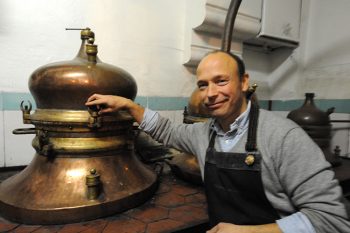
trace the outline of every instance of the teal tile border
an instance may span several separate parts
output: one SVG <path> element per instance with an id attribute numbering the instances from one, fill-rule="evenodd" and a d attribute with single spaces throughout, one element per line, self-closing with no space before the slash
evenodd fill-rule
<path id="1" fill-rule="evenodd" d="M 145 107 L 147 107 L 147 101 L 148 103 L 147 98 L 148 97 L 139 97 L 139 96 L 135 98 L 135 101 L 136 103 Z"/>
<path id="2" fill-rule="evenodd" d="M 183 110 L 187 104 L 189 99 L 186 97 L 160 97 L 152 96 L 148 97 L 144 96 L 139 96 L 135 98 L 135 102 L 145 107 L 155 110 L 168 111 L 179 110 Z M 0 109 L 10 111 L 20 111 L 20 104 L 22 100 L 26 101 L 29 100 L 33 105 L 33 109 L 35 109 L 35 101 L 30 93 L 6 92 L 0 92 Z M 331 107 L 335 107 L 335 113 L 350 113 L 350 99 L 315 99 L 315 103 L 317 107 L 324 111 Z M 272 111 L 290 111 L 300 107 L 303 104 L 304 100 L 271 100 Z M 265 100 L 260 100 L 259 103 L 261 108 L 268 109 L 269 101 Z"/>
<path id="3" fill-rule="evenodd" d="M 184 107 L 187 106 L 188 102 L 189 99 L 184 97 L 148 97 L 148 106 L 150 109 L 161 110 L 184 110 Z"/>
<path id="4" fill-rule="evenodd" d="M 324 111 L 332 107 L 335 107 L 335 113 L 350 113 L 350 99 L 315 99 L 314 101 L 316 106 L 320 109 Z M 290 111 L 298 108 L 302 106 L 304 102 L 304 100 L 288 100 L 284 101 L 278 100 L 273 100 L 272 103 L 271 110 L 274 111 Z M 258 102 L 263 109 L 268 109 L 268 101 L 266 100 L 262 100 Z"/>
<path id="5" fill-rule="evenodd" d="M 31 94 L 29 93 L 24 93 L 6 92 L 2 92 L 1 94 L 3 102 L 2 107 L 1 109 L 4 110 L 12 111 L 17 110 L 19 111 L 20 109 L 20 105 L 22 101 L 26 101 L 25 102 L 27 105 L 29 100 L 32 104 L 33 109 L 37 108 L 36 107 L 35 102 Z"/>
<path id="6" fill-rule="evenodd" d="M 4 109 L 3 108 L 3 96 L 0 91 L 0 110 Z"/>

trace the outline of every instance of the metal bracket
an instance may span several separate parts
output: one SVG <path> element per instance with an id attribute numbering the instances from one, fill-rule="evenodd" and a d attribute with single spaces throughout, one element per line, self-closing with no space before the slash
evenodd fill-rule
<path id="1" fill-rule="evenodd" d="M 27 101 L 29 105 L 24 105 L 24 101 L 21 101 L 20 108 L 22 112 L 23 123 L 26 124 L 31 124 L 30 115 L 30 113 L 32 109 L 32 105 L 30 101 Z"/>

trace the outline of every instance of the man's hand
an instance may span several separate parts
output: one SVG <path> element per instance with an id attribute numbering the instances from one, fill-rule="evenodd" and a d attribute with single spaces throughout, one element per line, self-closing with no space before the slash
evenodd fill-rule
<path id="1" fill-rule="evenodd" d="M 250 226 L 236 225 L 228 223 L 220 223 L 208 231 L 206 232 L 209 233 L 282 233 L 282 232 L 276 223 L 271 224 L 259 225 Z"/>
<path id="2" fill-rule="evenodd" d="M 120 110 L 125 110 L 129 112 L 135 119 L 138 123 L 142 122 L 144 112 L 144 108 L 138 105 L 131 100 L 123 97 L 118 96 L 108 95 L 92 94 L 94 95 L 90 96 L 85 104 L 87 106 L 96 106 L 99 110 L 99 114 L 114 112 L 116 112 Z"/>
<path id="3" fill-rule="evenodd" d="M 86 103 L 87 106 L 91 106 L 96 105 L 99 110 L 100 114 L 104 113 L 115 112 L 122 109 L 126 109 L 127 111 L 128 106 L 132 101 L 123 97 L 110 95 L 106 95 L 94 94 L 93 95 L 89 97 Z"/>

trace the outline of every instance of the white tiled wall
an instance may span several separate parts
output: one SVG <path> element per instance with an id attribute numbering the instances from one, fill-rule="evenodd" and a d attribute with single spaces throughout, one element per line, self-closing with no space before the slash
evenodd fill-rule
<path id="1" fill-rule="evenodd" d="M 0 114 L 0 167 L 4 167 L 5 165 L 5 153 L 4 136 L 4 130 L 3 111 L 1 111 Z M 0 93 L 0 106 L 2 106 L 3 105 L 2 100 L 2 96 Z"/>
<path id="2" fill-rule="evenodd" d="M 337 145 L 340 147 L 342 156 L 350 158 L 349 153 L 349 138 L 350 132 L 349 127 L 350 129 L 350 123 L 334 123 L 336 122 L 332 123 L 332 141 L 331 146 L 333 149 Z M 334 113 L 330 115 L 332 121 L 333 120 L 350 120 L 350 114 Z"/>

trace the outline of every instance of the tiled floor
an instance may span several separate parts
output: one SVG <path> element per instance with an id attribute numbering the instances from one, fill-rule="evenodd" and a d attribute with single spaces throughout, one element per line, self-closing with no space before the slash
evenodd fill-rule
<path id="1" fill-rule="evenodd" d="M 177 179 L 171 174 L 166 173 L 162 178 L 161 184 L 153 198 L 143 205 L 137 208 L 105 218 L 85 222 L 62 225 L 41 226 L 39 225 L 25 225 L 10 222 L 0 217 L 0 232 L 29 233 L 79 233 L 77 232 L 86 233 L 158 233 L 162 232 L 166 233 L 171 232 L 182 233 L 186 232 L 197 233 L 205 232 L 207 225 L 207 220 L 205 196 L 201 187 L 192 185 L 184 182 Z M 335 168 L 336 176 L 339 180 L 345 195 L 350 199 L 350 159 L 343 159 L 341 166 Z M 17 171 L 2 171 L 0 174 L 0 182 L 8 177 L 17 173 Z"/>
<path id="2" fill-rule="evenodd" d="M 60 225 L 41 226 L 39 225 L 27 225 L 14 223 L 0 217 L 0 232 L 29 233 L 99 233 L 141 233 L 196 232 L 205 232 L 208 219 L 206 211 L 206 202 L 204 193 L 202 187 L 192 185 L 177 179 L 170 173 L 166 173 L 161 178 L 160 185 L 155 195 L 148 202 L 137 208 L 105 218 L 85 222 Z M 0 181 L 16 173 L 16 171 L 0 172 Z"/>

